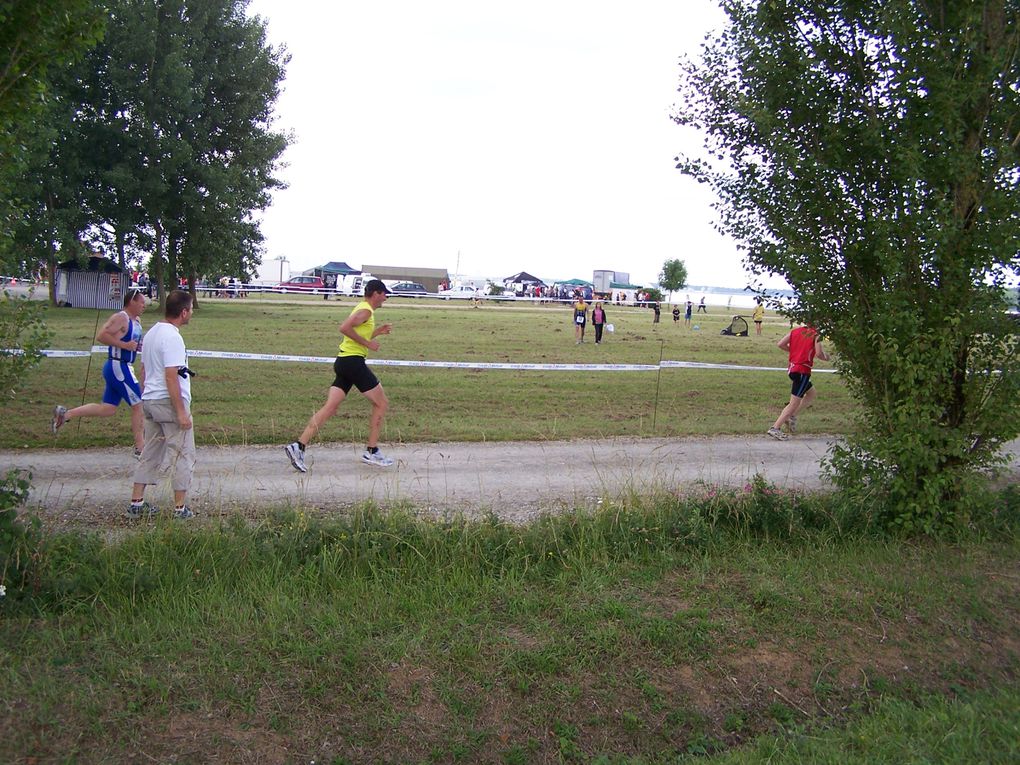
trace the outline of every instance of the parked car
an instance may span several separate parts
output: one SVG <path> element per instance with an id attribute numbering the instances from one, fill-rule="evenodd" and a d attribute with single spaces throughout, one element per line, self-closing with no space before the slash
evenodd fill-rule
<path id="1" fill-rule="evenodd" d="M 403 296 L 425 296 L 429 293 L 422 284 L 413 282 L 399 282 L 389 287 L 390 292 L 396 295 Z"/>
<path id="2" fill-rule="evenodd" d="M 276 285 L 273 290 L 284 294 L 291 292 L 318 294 L 327 289 L 321 277 L 300 275 L 302 276 L 292 276 L 289 280 Z"/>
<path id="3" fill-rule="evenodd" d="M 481 296 L 481 290 L 472 286 L 464 285 L 459 285 L 446 290 L 439 290 L 438 296 L 448 300 L 452 298 L 464 298 L 469 299 L 477 296 Z"/>

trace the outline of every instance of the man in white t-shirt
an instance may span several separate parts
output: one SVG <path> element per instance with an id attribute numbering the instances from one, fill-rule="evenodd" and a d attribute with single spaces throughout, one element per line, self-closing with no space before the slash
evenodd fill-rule
<path id="1" fill-rule="evenodd" d="M 185 502 L 192 480 L 196 454 L 193 426 L 190 409 L 191 400 L 190 377 L 193 373 L 188 369 L 186 348 L 179 329 L 190 321 L 192 313 L 192 296 L 187 292 L 175 289 L 166 298 L 164 320 L 155 324 L 146 334 L 141 354 L 143 391 L 142 404 L 144 415 L 144 446 L 135 472 L 131 504 L 126 516 L 133 518 L 156 514 L 159 510 L 144 501 L 145 486 L 158 482 L 161 466 L 169 455 L 172 473 L 171 484 L 174 494 L 174 518 L 192 518 L 194 514 Z"/>

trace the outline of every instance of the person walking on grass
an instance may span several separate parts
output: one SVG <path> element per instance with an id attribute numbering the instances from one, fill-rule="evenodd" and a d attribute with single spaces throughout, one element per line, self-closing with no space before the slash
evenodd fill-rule
<path id="1" fill-rule="evenodd" d="M 573 307 L 573 320 L 575 328 L 575 334 L 576 344 L 582 344 L 584 341 L 584 335 L 587 318 L 587 306 L 582 295 L 578 292 Z"/>
<path id="2" fill-rule="evenodd" d="M 364 300 L 358 303 L 340 327 L 342 338 L 334 365 L 335 379 L 328 391 L 326 403 L 312 416 L 298 439 L 283 447 L 293 467 L 300 472 L 308 472 L 304 459 L 306 447 L 328 420 L 334 416 L 352 387 L 356 387 L 372 404 L 367 444 L 361 458 L 364 463 L 379 467 L 387 467 L 393 465 L 393 460 L 383 455 L 377 446 L 383 420 L 388 407 L 388 400 L 381 384 L 366 364 L 367 352 L 379 350 L 378 335 L 390 334 L 391 324 L 375 325 L 374 314 L 388 298 L 389 290 L 380 279 L 371 279 L 365 286 Z"/>
<path id="3" fill-rule="evenodd" d="M 601 344 L 603 335 L 603 331 L 607 322 L 607 318 L 601 302 L 596 302 L 595 306 L 592 310 L 591 315 L 591 319 L 595 334 L 595 344 Z"/>
<path id="4" fill-rule="evenodd" d="M 169 462 L 172 471 L 171 484 L 174 496 L 173 517 L 186 520 L 195 514 L 186 504 L 187 493 L 191 485 L 196 459 L 194 432 L 191 411 L 191 371 L 188 367 L 187 351 L 179 329 L 188 324 L 192 315 L 192 295 L 182 290 L 174 290 L 166 297 L 163 321 L 157 323 L 147 332 L 141 354 L 142 368 L 142 405 L 144 416 L 144 445 L 134 475 L 131 502 L 126 516 L 133 518 L 155 515 L 159 510 L 143 500 L 146 486 L 157 483 L 164 463 Z"/>
<path id="5" fill-rule="evenodd" d="M 767 434 L 776 440 L 786 440 L 789 436 L 781 430 L 785 424 L 790 435 L 796 432 L 797 419 L 800 413 L 812 404 L 817 394 L 810 379 L 814 359 L 830 360 L 822 345 L 820 335 L 813 327 L 801 326 L 793 329 L 777 343 L 777 347 L 787 351 L 789 355 L 788 375 L 792 383 L 791 398 L 772 427 L 768 429 Z"/>
<path id="6" fill-rule="evenodd" d="M 91 403 L 70 409 L 60 405 L 54 407 L 51 423 L 51 430 L 55 436 L 60 428 L 71 419 L 89 417 L 109 417 L 116 414 L 122 401 L 126 401 L 131 411 L 131 423 L 134 439 L 135 457 L 140 456 L 144 442 L 141 386 L 134 372 L 133 364 L 141 349 L 143 332 L 140 317 L 146 307 L 146 299 L 141 288 L 131 288 L 124 294 L 124 309 L 110 316 L 96 336 L 97 341 L 108 346 L 108 356 L 102 371 L 105 382 L 105 388 L 101 403 Z"/>

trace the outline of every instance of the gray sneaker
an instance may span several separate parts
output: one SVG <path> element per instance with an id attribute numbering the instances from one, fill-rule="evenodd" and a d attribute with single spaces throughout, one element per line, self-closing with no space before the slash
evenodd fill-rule
<path id="1" fill-rule="evenodd" d="M 777 440 L 788 440 L 789 436 L 781 430 L 774 427 L 770 427 L 766 434 Z"/>
<path id="2" fill-rule="evenodd" d="M 51 423 L 51 432 L 55 435 L 65 422 L 66 418 L 67 408 L 60 405 L 54 407 Z"/>
<path id="3" fill-rule="evenodd" d="M 367 464 L 379 467 L 388 467 L 394 465 L 394 460 L 385 456 L 380 452 L 372 453 L 366 450 L 361 457 L 362 461 Z"/>
<path id="4" fill-rule="evenodd" d="M 293 467 L 300 472 L 306 473 L 307 469 L 304 462 L 304 453 L 298 442 L 294 442 L 283 447 Z"/>
<path id="5" fill-rule="evenodd" d="M 143 517 L 151 517 L 156 515 L 159 513 L 159 509 L 144 501 L 139 505 L 131 504 L 125 514 L 127 518 L 134 519 L 139 519 Z"/>
<path id="6" fill-rule="evenodd" d="M 194 517 L 195 513 L 186 505 L 181 508 L 176 508 L 173 512 L 173 517 L 176 519 L 189 519 Z"/>

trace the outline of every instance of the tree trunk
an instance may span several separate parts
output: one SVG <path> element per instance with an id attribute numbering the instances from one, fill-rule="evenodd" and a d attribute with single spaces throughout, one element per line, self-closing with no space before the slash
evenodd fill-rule
<path id="1" fill-rule="evenodd" d="M 168 279 L 171 289 L 179 289 L 180 277 L 178 268 L 179 260 L 179 240 L 174 234 L 168 237 L 167 249 L 168 273 L 169 279 Z"/>
<path id="2" fill-rule="evenodd" d="M 56 307 L 56 289 L 57 261 L 55 243 L 51 238 L 47 242 L 47 266 L 49 273 L 49 285 L 48 289 L 50 305 Z"/>
<path id="3" fill-rule="evenodd" d="M 118 256 L 118 264 L 122 271 L 126 270 L 125 246 L 123 234 L 120 228 L 118 227 L 115 232 L 116 247 Z"/>
<path id="4" fill-rule="evenodd" d="M 156 283 L 157 289 L 157 297 L 161 305 L 165 305 L 166 293 L 166 284 L 164 278 L 164 256 L 163 252 L 164 244 L 164 232 L 160 221 L 158 219 L 154 222 L 155 238 L 155 248 L 150 269 L 150 278 Z"/>
<path id="5" fill-rule="evenodd" d="M 196 287 L 196 278 L 194 273 L 190 273 L 187 278 L 188 290 L 192 298 L 192 308 L 196 311 L 199 307 L 199 303 Z"/>

